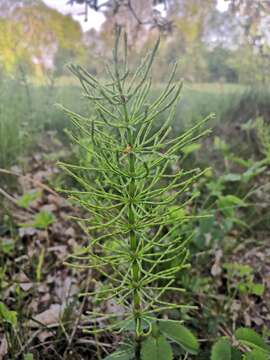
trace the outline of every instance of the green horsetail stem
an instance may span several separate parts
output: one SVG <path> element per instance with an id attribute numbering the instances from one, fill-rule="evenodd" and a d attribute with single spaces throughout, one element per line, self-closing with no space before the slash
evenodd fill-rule
<path id="1" fill-rule="evenodd" d="M 88 214 L 87 218 L 75 218 L 89 235 L 90 241 L 88 246 L 69 257 L 69 265 L 77 269 L 85 268 L 94 269 L 107 280 L 90 292 L 80 294 L 91 297 L 94 311 L 88 312 L 92 322 L 84 331 L 96 334 L 106 331 L 129 332 L 131 323 L 134 335 L 134 356 L 136 360 L 141 359 L 141 345 L 144 338 L 152 332 L 156 316 L 174 309 L 191 307 L 184 304 L 175 304 L 164 299 L 164 293 L 181 293 L 185 290 L 176 286 L 175 277 L 179 271 L 188 267 L 188 244 L 193 234 L 179 234 L 180 226 L 195 216 L 179 210 L 186 208 L 196 195 L 189 195 L 189 190 L 192 185 L 204 172 L 197 169 L 186 171 L 180 168 L 174 172 L 170 170 L 170 166 L 178 162 L 182 148 L 210 132 L 202 129 L 205 124 L 213 115 L 208 117 L 176 137 L 171 138 L 172 124 L 175 117 L 176 105 L 180 98 L 182 83 L 174 81 L 177 69 L 177 63 L 173 68 L 167 84 L 157 99 L 150 103 L 148 98 L 151 90 L 151 68 L 159 46 L 159 39 L 154 48 L 142 61 L 134 72 L 129 68 L 127 53 L 127 38 L 124 34 L 123 60 L 120 55 L 121 30 L 117 29 L 113 57 L 113 66 L 106 67 L 109 80 L 101 81 L 79 66 L 71 65 L 70 69 L 74 75 L 78 77 L 83 89 L 83 94 L 91 103 L 95 113 L 89 118 L 63 108 L 78 131 L 71 135 L 72 140 L 83 148 L 89 156 L 80 164 L 59 164 L 78 184 L 81 189 L 62 190 L 83 207 Z M 119 313 L 100 312 L 96 309 L 102 301 L 105 305 L 112 298 L 122 307 Z M 158 128 L 154 126 L 158 118 L 165 113 L 167 117 Z M 100 316 L 107 321 L 98 329 L 97 321 Z"/>

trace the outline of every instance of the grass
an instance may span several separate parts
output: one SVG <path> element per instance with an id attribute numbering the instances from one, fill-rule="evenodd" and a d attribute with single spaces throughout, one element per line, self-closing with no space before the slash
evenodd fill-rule
<path id="1" fill-rule="evenodd" d="M 34 144 L 38 144 L 38 136 L 45 130 L 55 130 L 63 138 L 65 129 L 71 126 L 66 115 L 54 105 L 60 103 L 75 112 L 88 115 L 92 111 L 79 92 L 79 84 L 67 77 L 57 79 L 52 85 L 30 83 L 28 89 L 16 79 L 3 79 L 0 83 L 0 167 L 7 168 L 18 163 L 20 156 L 28 152 Z M 267 115 L 267 110 L 270 97 L 269 91 L 261 90 L 252 91 L 241 85 L 231 84 L 205 83 L 207 84 L 185 84 L 184 86 L 182 98 L 177 106 L 177 113 L 173 128 L 177 133 L 211 113 L 216 113 L 216 119 L 212 126 L 234 122 L 243 116 L 242 108 L 247 119 L 257 114 L 262 109 L 263 113 Z M 151 96 L 155 97 L 159 93 L 162 83 L 153 90 Z M 165 122 L 166 113 L 159 118 L 160 123 Z"/>
<path id="2" fill-rule="evenodd" d="M 26 141 L 26 133 L 27 124 L 30 115 L 27 108 L 27 102 L 23 95 L 17 88 L 15 82 L 12 81 L 2 80 L 0 85 L 1 87 L 0 94 L 0 167 L 6 167 L 11 165 L 21 152 L 23 146 Z"/>
<path id="3" fill-rule="evenodd" d="M 11 79 L 3 79 L 0 83 L 0 168 L 7 168 L 18 163 L 21 156 L 27 154 L 34 145 L 38 144 L 40 134 L 45 130 L 56 130 L 60 135 L 64 135 L 64 130 L 70 124 L 66 116 L 54 104 L 61 103 L 77 112 L 84 112 L 87 108 L 83 100 L 78 94 L 78 87 L 73 85 L 63 86 L 50 86 L 30 84 L 27 88 L 17 80 Z M 81 102 L 77 100 L 81 98 Z"/>

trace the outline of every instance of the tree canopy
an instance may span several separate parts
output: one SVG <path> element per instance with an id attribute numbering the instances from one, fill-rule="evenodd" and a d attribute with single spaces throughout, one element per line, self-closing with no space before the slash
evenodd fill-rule
<path id="1" fill-rule="evenodd" d="M 9 72 L 14 70 L 18 64 L 24 64 L 32 68 L 37 72 L 41 72 L 52 67 L 54 59 L 58 52 L 65 51 L 71 58 L 78 56 L 83 53 L 82 36 L 82 32 L 79 23 L 73 20 L 71 16 L 62 14 L 55 10 L 48 7 L 40 1 L 16 1 L 10 9 L 6 6 L 2 6 L 0 10 L 0 37 L 1 55 L 0 62 L 2 67 Z"/>

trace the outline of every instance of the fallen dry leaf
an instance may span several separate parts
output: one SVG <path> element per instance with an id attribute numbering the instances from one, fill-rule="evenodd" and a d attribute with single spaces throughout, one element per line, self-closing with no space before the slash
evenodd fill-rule
<path id="1" fill-rule="evenodd" d="M 24 291 L 26 292 L 26 291 L 30 290 L 33 286 L 34 285 L 26 275 L 24 272 L 21 272 L 15 276 L 14 281 L 19 284 L 20 288 Z"/>
<path id="2" fill-rule="evenodd" d="M 31 281 L 29 279 L 24 272 L 21 272 L 15 276 L 14 281 L 20 283 L 26 283 Z"/>
<path id="3" fill-rule="evenodd" d="M 76 235 L 76 233 L 73 227 L 69 227 L 65 232 L 65 235 L 70 238 L 74 238 Z"/>
<path id="4" fill-rule="evenodd" d="M 56 211 L 57 209 L 56 205 L 52 204 L 47 204 L 42 206 L 41 206 L 40 210 L 43 211 L 51 213 Z"/>
<path id="5" fill-rule="evenodd" d="M 33 328 L 37 328 L 41 325 L 37 324 L 39 323 L 46 326 L 50 326 L 55 325 L 59 323 L 59 319 L 61 315 L 61 312 L 62 308 L 60 304 L 52 304 L 49 309 L 48 309 L 41 313 L 33 317 L 33 320 L 31 321 L 30 322 L 30 326 Z M 34 320 L 35 320 L 38 322 L 32 321 Z"/>
<path id="6" fill-rule="evenodd" d="M 0 360 L 3 360 L 5 355 L 8 353 L 8 344 L 5 336 L 5 334 L 1 340 L 0 347 Z"/>
<path id="7" fill-rule="evenodd" d="M 48 339 L 49 337 L 53 336 L 53 333 L 48 331 L 43 331 L 39 333 L 37 337 L 38 337 L 39 341 L 42 343 Z"/>
<path id="8" fill-rule="evenodd" d="M 221 260 L 223 254 L 222 250 L 217 250 L 215 254 L 215 261 L 211 269 L 211 273 L 213 277 L 218 276 L 222 273 L 222 269 L 220 264 L 220 260 Z"/>
<path id="9" fill-rule="evenodd" d="M 32 227 L 24 227 L 19 229 L 19 236 L 22 238 L 26 236 L 28 237 L 29 235 L 29 237 L 35 235 L 37 233 L 37 229 L 36 229 Z"/>

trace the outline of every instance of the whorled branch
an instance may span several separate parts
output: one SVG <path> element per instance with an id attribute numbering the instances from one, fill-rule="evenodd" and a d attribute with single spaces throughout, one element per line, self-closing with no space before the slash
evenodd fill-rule
<path id="1" fill-rule="evenodd" d="M 174 118 L 177 101 L 179 100 L 182 84 L 172 82 L 177 67 L 173 67 L 168 84 L 156 100 L 149 104 L 148 99 L 151 86 L 151 68 L 159 43 L 154 48 L 142 61 L 138 69 L 133 72 L 129 69 L 126 54 L 127 41 L 124 37 L 124 59 L 119 59 L 120 30 L 118 29 L 113 56 L 113 65 L 108 71 L 109 80 L 100 81 L 80 67 L 74 65 L 70 68 L 80 81 L 86 98 L 90 99 L 95 113 L 94 117 L 88 118 L 64 109 L 75 126 L 80 132 L 80 136 L 72 135 L 74 142 L 81 146 L 92 157 L 90 163 L 84 165 L 60 164 L 77 182 L 81 188 L 73 190 L 63 190 L 86 210 L 88 218 L 76 218 L 89 235 L 90 241 L 89 246 L 70 256 L 69 261 L 70 265 L 76 268 L 94 269 L 108 280 L 103 285 L 84 295 L 90 296 L 98 303 L 114 299 L 121 307 L 121 313 L 104 313 L 93 310 L 90 314 L 93 319 L 103 318 L 102 326 L 96 330 L 96 321 L 85 330 L 96 333 L 108 330 L 126 330 L 133 325 L 135 336 L 135 357 L 139 360 L 141 339 L 150 333 L 157 314 L 187 306 L 167 301 L 164 296 L 168 292 L 183 292 L 182 288 L 175 286 L 176 273 L 187 267 L 188 247 L 192 234 L 179 234 L 177 230 L 195 215 L 181 212 L 193 198 L 189 193 L 190 187 L 203 172 L 197 169 L 187 171 L 180 169 L 173 172 L 168 171 L 179 156 L 179 151 L 185 146 L 197 140 L 208 132 L 200 129 L 209 118 L 203 120 L 175 138 L 168 138 L 171 131 L 170 123 Z M 159 128 L 155 129 L 154 124 L 158 116 L 168 110 L 170 115 Z M 81 134 L 88 139 L 87 145 L 80 141 Z M 170 206 L 181 203 L 175 209 Z"/>

